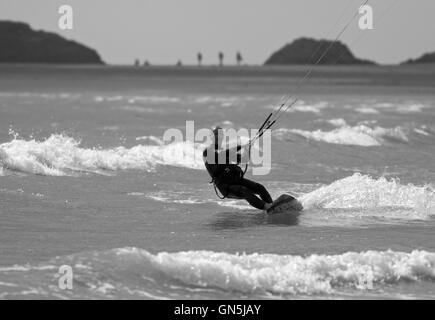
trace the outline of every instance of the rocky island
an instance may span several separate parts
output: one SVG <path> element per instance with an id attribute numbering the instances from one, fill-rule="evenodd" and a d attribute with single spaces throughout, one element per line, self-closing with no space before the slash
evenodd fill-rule
<path id="1" fill-rule="evenodd" d="M 48 63 L 71 64 L 104 64 L 98 53 L 92 49 L 74 41 L 68 40 L 54 33 L 42 31 L 38 31 L 31 29 L 29 25 L 25 23 L 9 21 L 0 21 L 0 63 Z"/>
<path id="2" fill-rule="evenodd" d="M 331 45 L 331 47 L 326 55 L 321 60 L 318 64 L 325 65 L 372 65 L 376 62 L 356 58 L 345 44 L 339 41 L 333 44 L 333 41 L 327 40 L 318 40 L 310 38 L 300 38 L 286 45 L 271 55 L 264 64 L 267 65 L 279 65 L 310 64 L 314 64 Z"/>
<path id="3" fill-rule="evenodd" d="M 424 54 L 420 57 L 416 59 L 410 59 L 402 63 L 403 64 L 418 64 L 431 63 L 435 63 L 435 52 L 431 52 L 433 53 L 428 53 Z"/>

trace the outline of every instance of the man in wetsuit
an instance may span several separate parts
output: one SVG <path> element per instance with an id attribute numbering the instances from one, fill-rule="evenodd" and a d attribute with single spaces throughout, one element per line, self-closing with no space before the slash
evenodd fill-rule
<path id="1" fill-rule="evenodd" d="M 221 192 L 223 196 L 228 198 L 243 199 L 247 200 L 251 206 L 261 210 L 268 210 L 272 205 L 273 200 L 264 186 L 255 182 L 244 178 L 244 172 L 239 166 L 241 159 L 240 151 L 242 147 L 238 144 L 236 148 L 230 149 L 222 149 L 223 133 L 222 128 L 216 127 L 213 131 L 213 143 L 203 151 L 203 157 L 205 166 L 212 179 L 215 187 Z M 231 163 L 230 160 L 236 151 L 236 163 Z"/>

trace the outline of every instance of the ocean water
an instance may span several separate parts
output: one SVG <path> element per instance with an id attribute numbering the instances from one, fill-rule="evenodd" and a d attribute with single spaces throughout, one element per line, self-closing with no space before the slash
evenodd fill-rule
<path id="1" fill-rule="evenodd" d="M 4 66 L 0 70 L 0 299 L 314 299 L 435 299 L 435 66 L 409 67 L 318 67 L 297 94 L 300 101 L 277 122 L 272 131 L 272 169 L 269 175 L 250 177 L 264 184 L 275 198 L 283 193 L 293 193 L 305 207 L 298 217 L 284 214 L 269 216 L 250 207 L 243 201 L 217 198 L 202 163 L 202 143 L 189 141 L 172 144 L 163 143 L 163 133 L 169 128 L 185 129 L 186 121 L 193 120 L 197 129 L 220 125 L 235 128 L 257 128 L 283 95 L 292 91 L 305 71 L 304 67 L 274 68 L 181 68 L 157 67 L 136 69 L 124 67 Z M 73 272 L 73 289 L 61 289 L 59 267 L 69 265 Z"/>

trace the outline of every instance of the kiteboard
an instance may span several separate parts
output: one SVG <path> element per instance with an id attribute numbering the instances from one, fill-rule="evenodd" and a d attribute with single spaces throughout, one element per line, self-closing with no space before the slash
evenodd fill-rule
<path id="1" fill-rule="evenodd" d="M 298 212 L 302 211 L 303 207 L 301 203 L 294 197 L 290 195 L 286 194 L 284 194 L 280 196 L 273 202 L 272 207 L 267 210 L 266 213 L 270 215 L 280 213 L 294 212 Z"/>

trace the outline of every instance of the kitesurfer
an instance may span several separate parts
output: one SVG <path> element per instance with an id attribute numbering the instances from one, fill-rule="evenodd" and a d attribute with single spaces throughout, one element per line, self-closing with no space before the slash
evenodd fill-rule
<path id="1" fill-rule="evenodd" d="M 223 130 L 220 126 L 213 129 L 212 142 L 203 152 L 203 157 L 206 168 L 212 179 L 216 193 L 218 195 L 217 190 L 219 190 L 223 196 L 222 198 L 245 199 L 252 206 L 261 210 L 268 210 L 272 205 L 273 201 L 267 189 L 261 184 L 244 178 L 244 173 L 239 165 L 241 161 L 241 152 L 242 147 L 239 145 L 235 148 L 230 149 L 226 148 L 222 148 L 223 136 Z M 236 158 L 236 163 L 231 163 L 229 159 Z M 236 157 L 233 157 L 234 153 L 236 153 Z"/>

